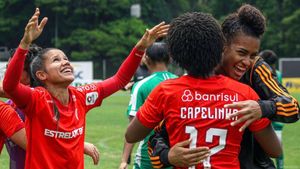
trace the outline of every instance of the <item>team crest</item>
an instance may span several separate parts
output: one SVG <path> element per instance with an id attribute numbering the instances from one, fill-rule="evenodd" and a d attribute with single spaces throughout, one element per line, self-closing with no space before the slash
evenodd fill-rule
<path id="1" fill-rule="evenodd" d="M 98 93 L 96 92 L 89 92 L 91 93 L 87 93 L 86 96 L 86 105 L 93 105 L 96 101 L 98 97 Z"/>

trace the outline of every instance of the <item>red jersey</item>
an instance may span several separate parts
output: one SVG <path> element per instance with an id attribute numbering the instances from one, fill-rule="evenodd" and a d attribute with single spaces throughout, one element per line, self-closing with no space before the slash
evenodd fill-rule
<path id="1" fill-rule="evenodd" d="M 26 124 L 28 143 L 26 157 L 26 168 L 30 169 L 37 168 L 44 166 L 47 168 L 64 168 L 69 169 L 84 168 L 83 158 L 84 150 L 85 118 L 87 112 L 91 109 L 101 104 L 102 98 L 101 91 L 102 89 L 100 84 L 92 84 L 77 88 L 73 87 L 69 87 L 70 98 L 67 106 L 62 105 L 59 101 L 52 97 L 46 89 L 40 87 L 33 89 L 32 96 L 25 109 L 22 110 L 27 114 L 26 120 Z M 55 112 L 59 112 L 59 115 L 55 115 Z"/>
<path id="2" fill-rule="evenodd" d="M 203 162 L 196 166 L 189 168 L 195 168 L 200 169 L 204 168 L 227 169 L 240 169 L 238 157 L 243 133 L 238 131 L 242 124 L 238 126 L 233 127 L 229 124 L 238 118 L 226 120 L 226 115 L 239 111 L 236 109 L 223 108 L 225 104 L 246 100 L 258 100 L 257 94 L 248 86 L 228 78 L 220 75 L 203 80 L 194 78 L 190 76 L 184 76 L 177 79 L 169 80 L 161 83 L 158 87 L 154 89 L 138 112 L 137 117 L 141 123 L 147 127 L 152 128 L 158 125 L 161 120 L 165 119 L 166 127 L 169 136 L 170 146 L 172 146 L 178 142 L 192 138 L 190 148 L 195 148 L 201 146 L 208 146 L 212 154 Z M 262 119 L 252 123 L 249 128 L 253 132 L 261 130 L 270 124 L 270 120 Z"/>
<path id="3" fill-rule="evenodd" d="M 18 115 L 12 107 L 1 101 L 0 102 L 0 154 L 2 149 L 6 138 L 9 137 L 10 137 L 16 132 L 23 128 L 24 128 L 24 124 Z"/>
<path id="4" fill-rule="evenodd" d="M 80 169 L 84 168 L 84 157 L 83 159 L 84 149 L 85 117 L 87 112 L 94 107 L 99 106 L 104 98 L 124 87 L 130 80 L 139 64 L 144 52 L 134 48 L 130 54 L 122 64 L 116 74 L 112 77 L 101 82 L 80 87 L 68 87 L 69 95 L 69 101 L 68 105 L 63 105 L 55 98 L 43 87 L 38 87 L 33 89 L 19 83 L 23 69 L 25 58 L 27 51 L 20 48 L 18 48 L 8 66 L 3 83 L 3 89 L 11 98 L 18 107 L 23 110 L 26 116 L 27 144 L 25 169 L 38 169 L 42 168 L 55 169 Z"/>

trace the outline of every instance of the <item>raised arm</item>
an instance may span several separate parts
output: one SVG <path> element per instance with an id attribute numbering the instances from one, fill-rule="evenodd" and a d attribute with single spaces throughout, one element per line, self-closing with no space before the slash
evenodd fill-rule
<path id="1" fill-rule="evenodd" d="M 38 18 L 40 14 L 40 12 L 38 8 L 37 8 L 34 14 L 29 21 L 25 28 L 24 36 L 23 37 L 20 43 L 20 44 L 8 66 L 3 82 L 3 89 L 7 94 L 15 103 L 18 107 L 22 107 L 26 105 L 30 99 L 27 99 L 31 97 L 31 92 L 30 88 L 25 86 L 20 83 L 21 75 L 23 71 L 24 63 L 26 55 L 28 51 L 30 45 L 33 41 L 39 37 L 47 21 L 47 18 L 43 18 L 43 19 L 39 25 L 38 20 Z"/>
<path id="2" fill-rule="evenodd" d="M 126 59 L 122 64 L 116 74 L 112 77 L 108 79 L 101 82 L 103 87 L 104 93 L 104 98 L 110 95 L 123 88 L 127 84 L 128 84 L 130 80 L 134 74 L 136 70 L 139 65 L 145 50 L 154 43 L 157 39 L 161 37 L 166 36 L 169 26 L 163 22 L 150 29 L 149 31 L 148 28 L 143 36 L 135 46 L 128 57 Z"/>

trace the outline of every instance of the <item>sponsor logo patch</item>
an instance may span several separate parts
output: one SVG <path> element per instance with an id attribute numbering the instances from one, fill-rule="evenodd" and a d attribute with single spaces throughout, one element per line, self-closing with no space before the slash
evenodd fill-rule
<path id="1" fill-rule="evenodd" d="M 89 92 L 91 93 L 87 93 L 86 96 L 86 105 L 93 105 L 96 101 L 98 97 L 98 93 L 96 92 Z"/>

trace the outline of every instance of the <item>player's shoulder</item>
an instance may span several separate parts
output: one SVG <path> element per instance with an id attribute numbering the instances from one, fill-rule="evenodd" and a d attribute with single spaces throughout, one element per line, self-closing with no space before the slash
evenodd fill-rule
<path id="1" fill-rule="evenodd" d="M 132 90 L 138 90 L 149 87 L 150 85 L 150 87 L 153 85 L 151 85 L 153 82 L 154 77 L 155 79 L 156 74 L 153 74 L 139 81 L 134 84 Z"/>
<path id="2" fill-rule="evenodd" d="M 270 70 L 272 69 L 270 65 L 266 62 L 259 56 L 258 55 L 254 62 L 252 67 L 252 71 L 255 71 L 259 69 L 262 69 L 262 71 Z"/>
<path id="3" fill-rule="evenodd" d="M 0 101 L 0 109 L 1 113 L 4 109 L 13 109 L 10 105 L 2 101 Z"/>
<path id="4" fill-rule="evenodd" d="M 226 81 L 226 87 L 227 89 L 225 90 L 230 90 L 236 93 L 238 93 L 242 95 L 248 94 L 254 92 L 254 90 L 248 85 L 240 82 L 236 80 L 232 79 L 228 77 L 224 77 L 224 78 Z"/>

